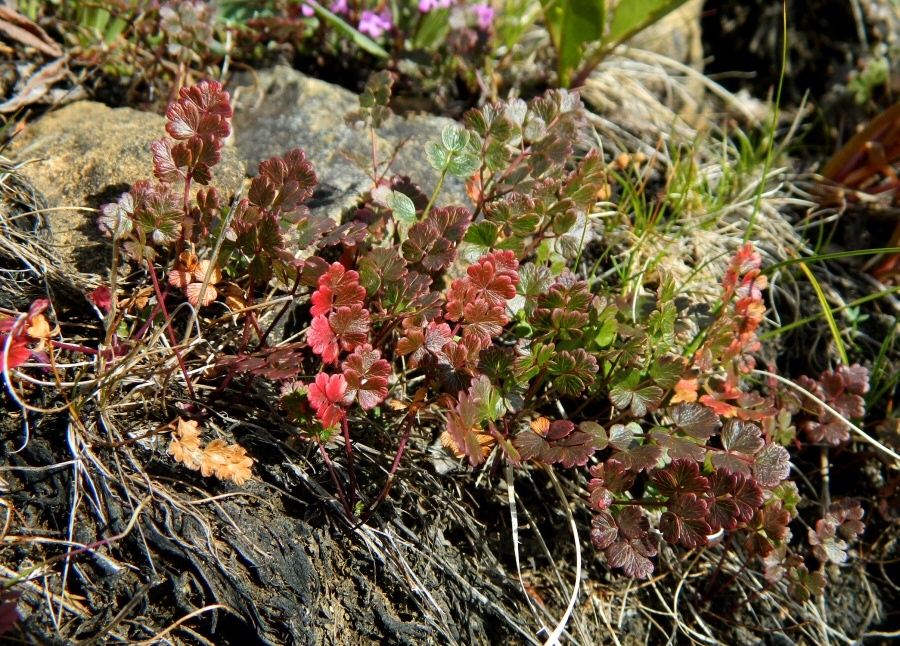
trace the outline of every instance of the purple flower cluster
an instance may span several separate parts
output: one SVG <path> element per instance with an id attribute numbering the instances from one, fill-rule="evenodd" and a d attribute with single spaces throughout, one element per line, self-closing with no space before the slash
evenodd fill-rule
<path id="1" fill-rule="evenodd" d="M 476 4 L 471 7 L 477 19 L 480 29 L 486 31 L 491 27 L 494 17 L 494 9 L 487 4 Z M 420 9 L 422 3 L 429 0 L 420 0 Z"/>
<path id="2" fill-rule="evenodd" d="M 386 31 L 390 30 L 393 26 L 392 19 L 392 15 L 390 10 L 386 10 L 380 13 L 376 13 L 367 10 L 362 12 L 358 28 L 360 32 L 368 35 L 373 38 L 378 38 Z"/>

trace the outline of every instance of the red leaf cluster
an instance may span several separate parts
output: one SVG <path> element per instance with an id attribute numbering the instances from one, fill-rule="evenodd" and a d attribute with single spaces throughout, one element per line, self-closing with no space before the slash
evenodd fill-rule
<path id="1" fill-rule="evenodd" d="M 345 413 L 345 408 L 352 400 L 352 395 L 348 394 L 348 383 L 343 375 L 321 373 L 316 376 L 315 381 L 308 386 L 308 400 L 316 411 L 316 416 L 321 420 L 323 427 L 327 428 L 335 425 L 341 421 Z"/>
<path id="2" fill-rule="evenodd" d="M 475 337 L 483 347 L 489 345 L 492 337 L 498 336 L 509 320 L 506 314 L 507 301 L 516 296 L 516 287 L 519 283 L 518 262 L 513 251 L 497 251 L 484 256 L 477 262 L 468 267 L 466 276 L 453 282 L 447 296 L 446 311 L 446 318 L 451 321 L 460 321 L 463 325 L 463 336 Z"/>
<path id="3" fill-rule="evenodd" d="M 359 273 L 347 270 L 338 263 L 334 263 L 318 278 L 318 287 L 312 296 L 312 312 L 314 317 L 307 333 L 307 341 L 315 354 L 320 355 L 325 363 L 336 363 L 341 350 L 351 352 L 367 341 L 370 328 L 370 314 L 364 306 L 365 289 L 359 284 Z"/>
<path id="4" fill-rule="evenodd" d="M 181 89 L 178 101 L 170 106 L 166 114 L 168 120 L 166 131 L 177 143 L 165 138 L 153 143 L 154 174 L 161 182 L 173 183 L 182 179 L 193 180 L 206 185 L 211 181 L 211 167 L 219 163 L 221 158 L 220 151 L 231 131 L 229 120 L 233 115 L 229 95 L 217 81 L 203 81 L 197 85 Z"/>
<path id="5" fill-rule="evenodd" d="M 815 443 L 823 443 L 836 446 L 850 439 L 850 428 L 842 418 L 850 420 L 861 418 L 865 415 L 865 402 L 863 395 L 869 391 L 869 374 L 866 368 L 858 364 L 850 366 L 840 366 L 834 371 L 824 371 L 817 381 L 803 375 L 798 379 L 797 383 L 843 416 L 837 417 L 812 398 L 804 396 L 801 405 L 804 418 L 799 424 L 799 428 L 804 431 L 809 441 Z"/>
<path id="6" fill-rule="evenodd" d="M 50 305 L 50 301 L 46 299 L 39 299 L 34 301 L 25 315 L 18 317 L 0 317 L 0 367 L 7 369 L 17 368 L 33 357 L 37 360 L 45 362 L 46 358 L 42 352 L 45 341 L 51 334 L 49 325 L 43 313 Z"/>

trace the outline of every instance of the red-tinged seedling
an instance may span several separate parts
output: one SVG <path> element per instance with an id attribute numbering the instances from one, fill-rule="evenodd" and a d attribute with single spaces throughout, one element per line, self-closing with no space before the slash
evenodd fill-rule
<path id="1" fill-rule="evenodd" d="M 836 371 L 824 371 L 816 381 L 804 376 L 797 379 L 797 383 L 840 414 L 840 418 L 827 410 L 817 400 L 804 396 L 801 402 L 801 420 L 798 427 L 811 443 L 820 443 L 836 446 L 850 439 L 850 429 L 845 420 L 861 419 L 865 413 L 865 402 L 862 396 L 869 391 L 869 371 L 862 366 L 855 364 L 851 366 L 839 366 Z"/>
<path id="2" fill-rule="evenodd" d="M 530 424 L 530 429 L 517 434 L 512 442 L 522 460 L 534 459 L 547 464 L 561 463 L 565 468 L 584 465 L 595 452 L 606 447 L 607 443 L 606 433 L 600 425 L 592 422 L 584 422 L 578 429 L 570 420 L 558 420 L 551 422 L 546 417 L 541 417 Z"/>
<path id="3" fill-rule="evenodd" d="M 839 564 L 846 562 L 848 557 L 846 552 L 850 543 L 855 542 L 858 536 L 864 532 L 865 527 L 862 521 L 864 511 L 857 500 L 844 498 L 839 502 L 831 505 L 823 518 L 817 521 L 815 528 L 809 530 L 808 537 L 812 552 L 816 559 L 823 563 L 828 562 Z"/>

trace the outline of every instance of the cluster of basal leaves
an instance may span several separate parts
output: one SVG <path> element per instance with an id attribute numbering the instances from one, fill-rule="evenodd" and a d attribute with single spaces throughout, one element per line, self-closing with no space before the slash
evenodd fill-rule
<path id="1" fill-rule="evenodd" d="M 468 112 L 462 126 L 448 128 L 425 152 L 426 161 L 442 174 L 464 177 L 474 208 L 440 207 L 410 177 L 382 177 L 373 163 L 373 188 L 344 225 L 312 215 L 303 204 L 318 179 L 301 150 L 262 163 L 246 198 L 226 208 L 213 188 L 190 193 L 191 183 L 209 184 L 231 113 L 227 96 L 215 82 L 185 89 L 168 111 L 168 136 L 153 145 L 155 182 L 140 182 L 116 204 L 104 207 L 100 225 L 120 242 L 127 255 L 156 275 L 158 267 L 169 279 L 156 282 L 157 308 L 184 297 L 196 306 L 231 310 L 242 328 L 241 339 L 219 363 L 229 368 L 228 378 L 265 378 L 281 384 L 281 402 L 302 436 L 323 447 L 341 430 L 349 442 L 373 421 L 406 433 L 423 412 L 440 421 L 445 445 L 475 468 L 492 459 L 590 470 L 585 502 L 593 509 L 590 537 L 611 565 L 638 579 L 650 576 L 660 539 L 694 550 L 719 532 L 733 533 L 748 554 L 765 558 L 769 577 L 787 576 L 798 599 L 820 590 L 824 579 L 787 546 L 800 494 L 789 479 L 789 450 L 798 426 L 809 441 L 835 444 L 848 440 L 846 424 L 816 402 L 749 381 L 760 342 L 755 333 L 765 314 L 761 258 L 749 244 L 735 251 L 723 275 L 715 318 L 705 330 L 689 325 L 677 281 L 662 266 L 647 274 L 644 295 L 649 316 L 634 318 L 630 304 L 638 296 L 569 270 L 594 232 L 591 219 L 600 195 L 609 195 L 602 154 L 587 146 L 585 109 L 576 93 L 556 90 L 528 102 L 513 100 Z M 299 342 L 271 346 L 254 305 L 281 291 L 308 303 L 309 324 Z M 845 416 L 860 417 L 869 374 L 855 365 L 802 382 L 806 390 Z M 862 510 L 852 502 L 838 503 L 808 536 L 816 558 L 840 562 L 851 540 L 862 531 Z M 392 76 L 375 74 L 350 121 L 370 129 L 387 117 Z M 121 343 L 138 343 L 146 325 Z"/>

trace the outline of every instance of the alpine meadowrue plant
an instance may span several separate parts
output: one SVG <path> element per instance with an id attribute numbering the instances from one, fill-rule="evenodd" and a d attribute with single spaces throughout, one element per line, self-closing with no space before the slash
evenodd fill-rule
<path id="1" fill-rule="evenodd" d="M 791 539 L 801 500 L 791 476 L 791 453 L 808 444 L 839 446 L 850 441 L 850 420 L 863 418 L 869 373 L 860 365 L 841 365 L 815 379 L 759 381 L 756 365 L 767 308 L 762 257 L 749 243 L 732 249 L 704 325 L 698 327 L 688 286 L 661 262 L 615 281 L 615 266 L 598 273 L 605 256 L 602 217 L 610 197 L 623 191 L 613 163 L 588 143 L 586 111 L 577 93 L 555 89 L 528 101 L 513 99 L 471 110 L 424 150 L 423 160 L 441 174 L 436 191 L 429 196 L 413 178 L 394 175 L 377 158 L 356 160 L 372 179 L 372 187 L 342 224 L 313 214 L 305 205 L 319 178 L 301 149 L 262 162 L 245 198 L 223 199 L 214 186 L 213 172 L 230 129 L 231 97 L 214 81 L 183 88 L 167 112 L 166 135 L 153 144 L 153 179 L 138 182 L 116 202 L 103 207 L 98 225 L 113 239 L 115 257 L 150 283 L 107 284 L 90 295 L 105 318 L 106 339 L 94 349 L 110 374 L 159 353 L 156 369 L 180 411 L 154 431 L 172 433 L 166 453 L 189 469 L 240 485 L 251 479 L 254 458 L 238 443 L 200 438 L 218 404 L 258 380 L 271 385 L 298 441 L 318 452 L 349 524 L 364 522 L 387 497 L 413 433 L 434 428 L 447 450 L 473 469 L 541 467 L 571 474 L 581 488 L 582 510 L 590 514 L 590 540 L 611 566 L 638 580 L 651 577 L 662 542 L 696 551 L 725 536 L 727 547 L 762 560 L 770 586 L 784 579 L 797 600 L 821 593 L 826 577 Z M 38 301 L 28 314 L 0 319 L 4 374 L 10 384 L 24 379 L 32 364 L 52 367 L 56 353 L 81 349 L 58 343 L 43 314 L 48 304 Z M 805 531 L 814 562 L 840 563 L 863 528 L 864 511 L 856 500 L 839 500 Z M 376 427 L 389 430 L 393 460 L 383 483 L 362 481 L 356 465 L 358 443 Z M 388 116 L 392 75 L 374 74 L 348 121 L 374 132 Z M 473 208 L 442 204 L 439 191 L 448 174 L 464 178 Z M 276 325 L 292 303 L 302 327 L 295 337 L 280 338 Z"/>

